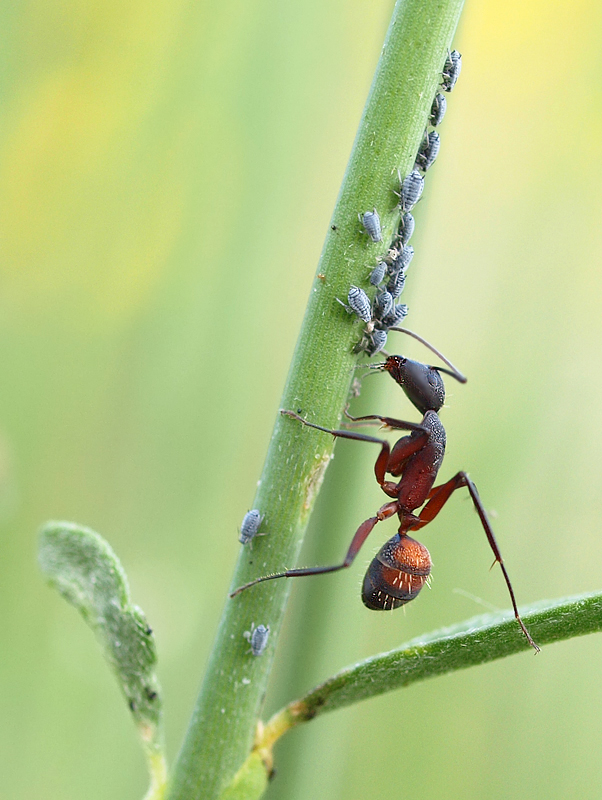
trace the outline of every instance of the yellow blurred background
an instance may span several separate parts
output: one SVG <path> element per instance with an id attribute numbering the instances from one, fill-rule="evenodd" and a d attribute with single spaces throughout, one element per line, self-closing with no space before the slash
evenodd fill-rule
<path id="1" fill-rule="evenodd" d="M 2 50 L 0 364 L 0 520 L 2 529 L 0 603 L 0 797 L 28 800 L 141 797 L 146 785 L 144 765 L 124 703 L 91 635 L 74 611 L 45 585 L 35 563 L 36 529 L 50 517 L 88 524 L 110 540 L 157 635 L 170 757 L 177 753 L 217 624 L 237 551 L 237 526 L 250 507 L 312 278 L 392 8 L 392 2 L 197 2 L 46 2 L 6 4 L 0 14 L 5 40 Z M 468 3 L 454 45 L 463 53 L 463 70 L 441 127 L 442 149 L 417 212 L 416 254 L 407 279 L 408 324 L 442 349 L 470 377 L 467 387 L 449 385 L 444 419 L 450 443 L 441 478 L 469 469 L 489 510 L 520 603 L 602 589 L 601 333 L 602 5 L 593 1 L 509 2 Z M 602 640 L 592 635 L 435 680 L 320 718 L 281 743 L 269 800 L 399 798 L 599 798 L 602 793 L 602 688 L 598 677 Z M 366 561 L 389 533 L 377 534 L 349 573 L 296 584 L 265 714 L 343 666 L 431 630 L 510 603 L 469 501 L 457 496 L 423 536 L 435 563 L 433 588 L 406 610 L 380 616 L 362 608 L 358 588 Z M 353 531 L 383 500 L 372 476 L 373 449 L 341 442 L 314 517 L 303 564 L 339 560 Z M 361 408 L 402 417 L 416 413 L 383 375 L 366 388 Z M 391 335 L 389 348 L 428 361 L 423 349 Z"/>

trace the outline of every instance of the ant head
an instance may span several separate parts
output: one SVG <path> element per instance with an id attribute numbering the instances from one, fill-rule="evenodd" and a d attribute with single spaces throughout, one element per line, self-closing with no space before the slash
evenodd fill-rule
<path id="1" fill-rule="evenodd" d="M 384 364 L 378 366 L 389 373 L 394 380 L 399 384 L 409 399 L 423 415 L 430 409 L 438 413 L 445 401 L 445 389 L 443 380 L 437 368 L 397 355 L 393 355 L 388 357 Z"/>
<path id="2" fill-rule="evenodd" d="M 362 600 L 365 606 L 372 610 L 390 610 L 405 604 L 415 598 L 427 581 L 432 565 L 431 557 L 426 547 L 405 534 L 397 533 L 382 547 L 369 566 L 364 579 L 362 590 Z"/>

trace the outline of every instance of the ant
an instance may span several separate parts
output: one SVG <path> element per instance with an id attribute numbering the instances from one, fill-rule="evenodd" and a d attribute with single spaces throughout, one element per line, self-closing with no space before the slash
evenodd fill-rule
<path id="1" fill-rule="evenodd" d="M 467 488 L 494 555 L 501 568 L 510 596 L 515 617 L 530 645 L 539 653 L 539 648 L 530 635 L 519 614 L 512 586 L 490 523 L 476 487 L 465 471 L 460 471 L 444 484 L 434 485 L 444 457 L 446 442 L 446 433 L 437 413 L 444 404 L 445 390 L 440 372 L 445 372 L 463 383 L 467 379 L 446 359 L 425 340 L 408 330 L 391 328 L 414 336 L 440 356 L 451 369 L 431 366 L 396 355 L 389 356 L 385 362 L 371 367 L 389 372 L 423 416 L 420 424 L 374 414 L 358 417 L 346 416 L 353 422 L 378 422 L 390 429 L 409 431 L 409 435 L 403 436 L 391 447 L 388 441 L 349 430 L 332 430 L 307 421 L 296 412 L 281 409 L 282 414 L 334 437 L 376 443 L 381 449 L 374 466 L 376 479 L 384 493 L 392 499 L 358 527 L 342 563 L 330 566 L 292 569 L 258 578 L 236 589 L 231 597 L 258 583 L 283 577 L 297 577 L 330 573 L 349 567 L 377 523 L 397 514 L 400 524 L 397 533 L 385 543 L 370 564 L 363 581 L 362 600 L 366 607 L 373 610 L 392 610 L 414 599 L 428 580 L 432 564 L 428 549 L 409 535 L 430 523 L 438 514 L 454 492 L 463 487 Z M 387 472 L 399 481 L 386 480 Z"/>

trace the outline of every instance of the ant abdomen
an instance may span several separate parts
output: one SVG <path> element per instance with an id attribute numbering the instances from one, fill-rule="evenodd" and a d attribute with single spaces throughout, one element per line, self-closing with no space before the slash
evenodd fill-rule
<path id="1" fill-rule="evenodd" d="M 430 573 L 432 564 L 429 552 L 422 544 L 405 534 L 397 534 L 384 544 L 369 566 L 364 579 L 362 590 L 362 600 L 365 606 L 372 610 L 392 610 L 410 601 L 416 597 L 426 582 Z"/>

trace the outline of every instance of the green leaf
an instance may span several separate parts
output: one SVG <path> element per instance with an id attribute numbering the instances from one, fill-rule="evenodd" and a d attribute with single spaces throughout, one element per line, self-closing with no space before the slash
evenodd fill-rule
<path id="1" fill-rule="evenodd" d="M 376 655 L 343 670 L 275 714 L 265 727 L 258 745 L 269 751 L 278 737 L 301 722 L 308 721 L 322 713 L 340 708 L 408 685 L 417 681 L 498 659 L 523 651 L 533 652 L 510 611 L 475 617 L 458 625 L 421 636 L 389 652 Z M 543 601 L 533 605 L 520 614 L 536 642 L 542 645 L 602 630 L 602 593 L 568 597 L 553 602 Z"/>
<path id="2" fill-rule="evenodd" d="M 50 522 L 40 532 L 39 562 L 42 570 L 65 599 L 78 609 L 100 642 L 104 655 L 117 677 L 142 740 L 151 773 L 153 797 L 160 797 L 165 780 L 162 734 L 162 706 L 159 685 L 153 669 L 156 662 L 156 650 L 152 632 L 141 609 L 132 604 L 126 575 L 117 557 L 106 541 L 91 529 L 66 522 Z"/>

